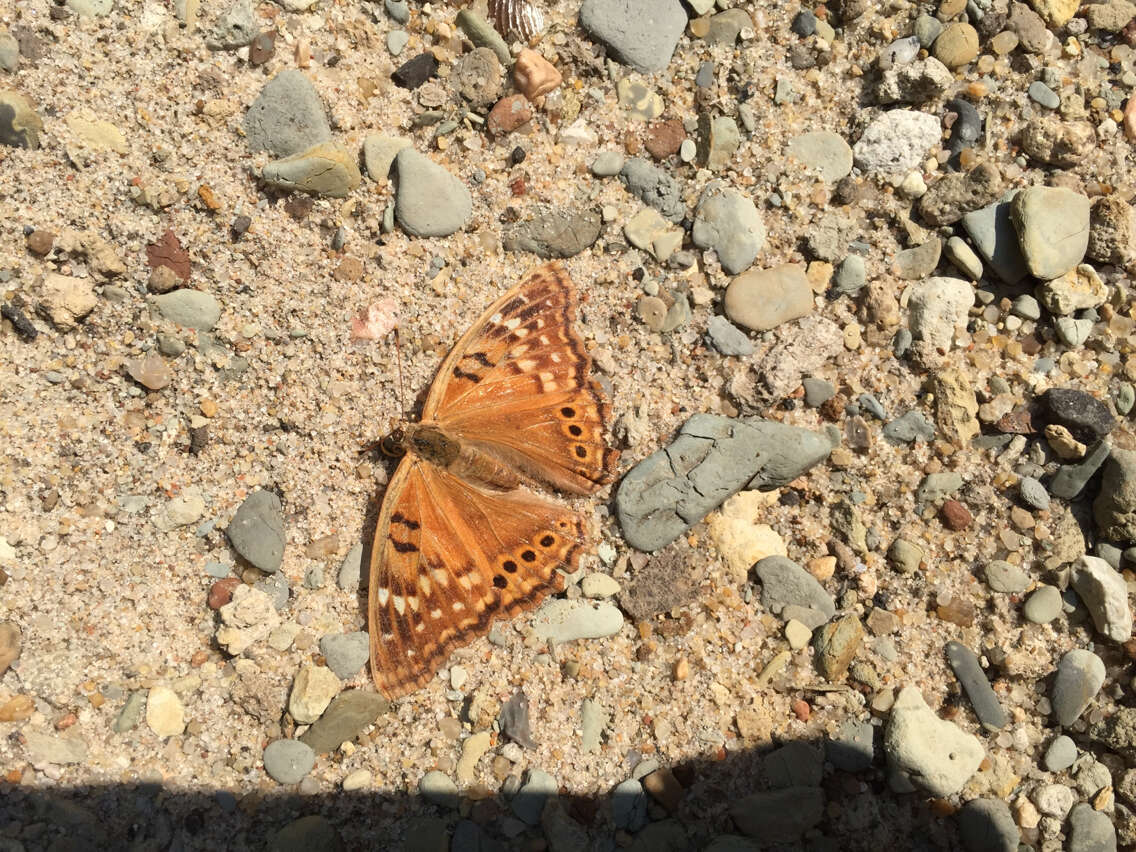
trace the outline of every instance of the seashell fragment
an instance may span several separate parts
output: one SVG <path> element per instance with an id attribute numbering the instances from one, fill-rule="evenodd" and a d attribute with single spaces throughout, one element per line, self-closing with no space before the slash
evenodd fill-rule
<path id="1" fill-rule="evenodd" d="M 528 42 L 543 32 L 546 25 L 545 15 L 541 8 L 529 0 L 489 0 L 488 5 L 489 15 L 499 33 L 507 39 Z"/>

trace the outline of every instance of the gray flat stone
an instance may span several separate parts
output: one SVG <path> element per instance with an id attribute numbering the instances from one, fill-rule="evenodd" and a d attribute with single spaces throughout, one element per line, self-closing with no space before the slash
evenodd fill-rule
<path id="1" fill-rule="evenodd" d="M 666 172 L 642 158 L 631 158 L 624 164 L 620 174 L 630 192 L 646 204 L 659 212 L 664 218 L 673 223 L 680 222 L 686 214 L 686 210 L 681 186 L 678 181 Z"/>
<path id="2" fill-rule="evenodd" d="M 1082 802 L 1075 805 L 1070 812 L 1068 820 L 1070 828 L 1068 852 L 1116 852 L 1117 846 L 1116 830 L 1108 814 L 1095 810 L 1090 803 Z"/>
<path id="3" fill-rule="evenodd" d="M 824 182 L 833 183 L 848 175 L 851 171 L 853 163 L 853 154 L 852 149 L 843 137 L 830 131 L 821 130 L 809 132 L 794 137 L 788 142 L 786 154 L 814 173 Z"/>
<path id="4" fill-rule="evenodd" d="M 330 141 L 332 137 L 322 102 L 308 78 L 299 69 L 289 69 L 281 72 L 266 84 L 246 114 L 243 127 L 250 150 L 255 151 L 267 150 L 277 157 L 287 157 L 305 151 L 318 144 Z"/>
<path id="5" fill-rule="evenodd" d="M 959 811 L 958 818 L 960 835 L 967 852 L 1018 852 L 1020 838 L 1020 832 L 1008 805 L 999 799 L 989 798 L 972 799 Z"/>
<path id="6" fill-rule="evenodd" d="M 999 592 L 1017 594 L 1025 591 L 1029 587 L 1030 577 L 1024 569 L 1003 560 L 992 560 L 985 565 L 984 572 L 987 584 L 992 589 Z"/>
<path id="7" fill-rule="evenodd" d="M 1095 444 L 1081 461 L 1071 464 L 1061 465 L 1057 472 L 1050 481 L 1047 490 L 1053 496 L 1067 500 L 1072 500 L 1079 496 L 1088 482 L 1110 456 L 1112 448 L 1106 441 L 1100 441 Z"/>
<path id="8" fill-rule="evenodd" d="M 263 762 L 266 773 L 280 784 L 297 784 L 308 774 L 315 765 L 316 755 L 312 748 L 299 740 L 281 739 L 270 743 L 263 751 Z"/>
<path id="9" fill-rule="evenodd" d="M 1090 230 L 1090 202 L 1086 196 L 1063 187 L 1034 186 L 1022 190 L 1016 195 L 1011 205 L 1011 218 L 1019 239 L 1019 245 L 1031 274 L 1044 280 L 1056 279 L 1074 268 L 1084 259 L 1087 250 Z"/>
<path id="10" fill-rule="evenodd" d="M 962 225 L 982 257 L 998 277 L 1004 282 L 1011 285 L 1017 284 L 1030 273 L 1020 248 L 1017 233 L 1010 218 L 1010 201 L 1016 191 L 997 203 L 965 214 L 962 219 Z"/>
<path id="11" fill-rule="evenodd" d="M 554 598 L 546 602 L 533 616 L 532 624 L 535 635 L 548 642 L 560 643 L 583 639 L 603 638 L 618 633 L 625 621 L 619 608 L 609 602 Z"/>
<path id="12" fill-rule="evenodd" d="M 1058 664 L 1057 675 L 1053 683 L 1051 694 L 1051 702 L 1055 719 L 1063 728 L 1072 725 L 1091 702 L 1103 684 L 1106 672 L 1103 661 L 1095 653 L 1082 649 L 1075 649 L 1066 653 Z"/>
<path id="13" fill-rule="evenodd" d="M 299 739 L 320 755 L 335 750 L 344 742 L 351 741 L 366 727 L 372 724 L 381 715 L 389 710 L 391 702 L 376 692 L 355 689 L 345 691 L 336 696 L 321 716 Z"/>
<path id="14" fill-rule="evenodd" d="M 835 613 L 835 603 L 832 597 L 814 577 L 787 557 L 769 556 L 757 562 L 753 568 L 762 584 L 762 604 L 772 612 L 779 613 L 786 606 L 801 607 L 814 615 L 806 620 L 796 616 L 811 629 L 815 629 L 831 619 Z"/>
<path id="15" fill-rule="evenodd" d="M 977 716 L 984 727 L 990 731 L 997 731 L 1005 727 L 1009 720 L 986 676 L 975 653 L 959 642 L 951 641 L 944 646 L 947 659 L 956 677 L 966 693 Z"/>
<path id="16" fill-rule="evenodd" d="M 1043 761 L 1045 769 L 1051 772 L 1060 772 L 1072 766 L 1077 757 L 1078 751 L 1076 744 L 1070 737 L 1063 734 L 1054 738 L 1046 751 Z"/>
<path id="17" fill-rule="evenodd" d="M 529 252 L 544 259 L 572 257 L 593 245 L 602 231 L 603 225 L 601 211 L 595 208 L 586 207 L 578 209 L 553 208 L 540 212 L 530 220 L 513 228 L 502 242 L 505 250 Z"/>
<path id="18" fill-rule="evenodd" d="M 779 790 L 755 793 L 737 800 L 730 805 L 729 811 L 734 822 L 745 835 L 759 839 L 763 844 L 778 843 L 791 843 L 800 839 L 807 831 L 820 822 L 824 815 L 825 799 L 823 791 L 817 787 L 790 787 Z"/>
<path id="19" fill-rule="evenodd" d="M 659 71 L 667 67 L 687 23 L 687 16 L 678 0 L 584 0 L 579 11 L 579 22 L 582 27 L 607 46 L 612 55 L 620 61 L 642 72 Z"/>
<path id="20" fill-rule="evenodd" d="M 742 357 L 750 355 L 754 352 L 754 345 L 745 333 L 731 323 L 724 316 L 715 315 L 708 321 L 706 338 L 714 348 L 723 355 Z"/>
<path id="21" fill-rule="evenodd" d="M 692 229 L 692 239 L 697 247 L 715 250 L 723 268 L 728 274 L 735 275 L 749 268 L 764 244 L 766 235 L 762 220 L 752 200 L 719 182 L 712 182 L 704 190 L 696 212 Z"/>
<path id="22" fill-rule="evenodd" d="M 341 679 L 350 679 L 360 672 L 369 659 L 369 635 L 365 632 L 360 631 L 348 633 L 324 635 L 319 641 L 320 650 L 327 660 L 327 666 Z"/>
<path id="23" fill-rule="evenodd" d="M 270 573 L 278 571 L 282 562 L 285 541 L 283 523 L 282 507 L 279 497 L 270 491 L 258 490 L 249 495 L 237 510 L 226 531 L 229 541 L 238 554 L 260 570 Z"/>
<path id="24" fill-rule="evenodd" d="M 198 290 L 182 289 L 153 297 L 154 304 L 162 317 L 181 326 L 207 332 L 215 326 L 221 316 L 221 304 L 210 294 Z"/>
<path id="25" fill-rule="evenodd" d="M 684 424 L 674 442 L 638 463 L 622 480 L 616 494 L 616 510 L 626 539 L 633 547 L 650 552 L 667 545 L 748 483 L 751 488 L 773 489 L 795 478 L 832 451 L 832 443 L 826 436 L 772 422 L 739 420 L 708 414 L 696 414 Z"/>
<path id="26" fill-rule="evenodd" d="M 556 780 L 546 772 L 540 769 L 534 768 L 529 770 L 526 781 L 514 797 L 510 805 L 513 812 L 519 819 L 529 825 L 538 825 L 545 803 L 549 797 L 557 795 L 558 787 Z"/>
<path id="27" fill-rule="evenodd" d="M 870 721 L 860 721 L 849 719 L 843 723 L 835 739 L 829 740 L 826 746 L 826 758 L 840 770 L 853 773 L 867 770 L 872 764 L 874 756 L 874 727 Z"/>
<path id="28" fill-rule="evenodd" d="M 466 225 L 472 216 L 472 196 L 463 182 L 444 168 L 411 148 L 404 148 L 395 156 L 394 167 L 397 178 L 395 214 L 402 229 L 415 237 L 443 237 L 456 232 Z"/>

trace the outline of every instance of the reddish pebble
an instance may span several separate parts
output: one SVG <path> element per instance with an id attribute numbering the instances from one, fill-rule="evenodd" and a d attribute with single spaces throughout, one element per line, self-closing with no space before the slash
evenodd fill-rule
<path id="1" fill-rule="evenodd" d="M 240 583 L 239 578 L 225 578 L 214 583 L 211 587 L 208 596 L 208 605 L 210 609 L 217 610 L 230 602 L 235 589 Z"/>
<path id="2" fill-rule="evenodd" d="M 941 511 L 943 522 L 950 529 L 956 531 L 960 531 L 969 527 L 972 522 L 973 518 L 968 509 L 962 504 L 955 500 L 946 500 L 943 505 Z"/>
<path id="3" fill-rule="evenodd" d="M 811 707 L 808 702 L 802 699 L 795 699 L 791 706 L 794 713 L 798 719 L 803 722 L 808 721 L 811 714 Z"/>
<path id="4" fill-rule="evenodd" d="M 532 107 L 525 95 L 517 94 L 504 97 L 493 107 L 488 116 L 486 122 L 489 133 L 495 136 L 501 136 L 512 132 L 531 119 L 533 115 Z"/>
<path id="5" fill-rule="evenodd" d="M 190 660 L 190 664 L 192 668 L 197 668 L 204 664 L 209 659 L 209 653 L 204 650 L 199 650 L 194 653 Z"/>
<path id="6" fill-rule="evenodd" d="M 678 152 L 679 148 L 686 137 L 686 132 L 682 121 L 676 117 L 670 120 L 653 123 L 650 127 L 644 145 L 648 152 L 657 160 L 662 160 Z"/>
<path id="7" fill-rule="evenodd" d="M 523 196 L 526 192 L 526 185 L 523 177 L 518 177 L 511 182 L 510 187 L 511 192 L 514 197 Z"/>

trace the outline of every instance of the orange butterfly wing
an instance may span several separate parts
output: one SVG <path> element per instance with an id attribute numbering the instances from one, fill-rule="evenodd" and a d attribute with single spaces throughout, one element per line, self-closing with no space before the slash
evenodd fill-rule
<path id="1" fill-rule="evenodd" d="M 424 406 L 422 421 L 434 420 L 446 431 L 511 464 L 520 472 L 569 493 L 590 494 L 612 480 L 619 452 L 606 446 L 604 436 L 611 408 L 599 384 L 590 378 L 592 361 L 574 328 L 577 302 L 574 285 L 558 262 L 538 267 L 490 307 L 453 348 L 441 368 Z"/>
<path id="2" fill-rule="evenodd" d="M 514 615 L 536 606 L 548 594 L 563 590 L 564 579 L 557 569 L 574 572 L 581 556 L 585 537 L 583 518 L 570 510 L 524 489 L 498 492 L 470 483 L 412 454 L 401 462 L 385 493 L 372 551 L 369 596 L 372 671 L 377 687 L 392 699 L 426 684 L 453 649 L 487 633 L 494 617 Z M 599 385 L 589 379 L 591 362 L 574 328 L 576 297 L 569 278 L 556 263 L 535 270 L 490 307 L 453 348 L 441 368 L 425 403 L 422 419 L 492 455 L 524 475 L 574 493 L 591 493 L 612 479 L 617 453 L 603 443 L 610 408 Z"/>

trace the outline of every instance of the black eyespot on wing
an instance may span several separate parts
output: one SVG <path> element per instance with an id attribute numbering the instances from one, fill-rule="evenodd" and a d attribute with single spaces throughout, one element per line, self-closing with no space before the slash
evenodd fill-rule
<path id="1" fill-rule="evenodd" d="M 575 409 L 569 406 L 565 406 L 559 411 L 563 416 L 567 418 L 572 418 L 576 416 L 576 412 Z"/>
<path id="2" fill-rule="evenodd" d="M 502 565 L 505 571 L 511 573 L 515 573 L 518 569 L 516 562 L 512 560 L 505 560 Z"/>
<path id="3" fill-rule="evenodd" d="M 499 589 L 503 589 L 508 585 L 507 581 L 505 577 L 501 575 L 495 575 L 492 582 L 495 587 Z"/>
<path id="4" fill-rule="evenodd" d="M 547 534 L 541 538 L 539 542 L 540 546 L 547 548 L 552 546 L 555 542 L 555 538 L 551 535 Z"/>
<path id="5" fill-rule="evenodd" d="M 578 437 L 583 433 L 581 427 L 575 424 L 571 424 L 568 428 L 569 433 L 573 436 Z"/>
<path id="6" fill-rule="evenodd" d="M 522 560 L 527 562 L 531 562 L 535 561 L 536 557 L 535 552 L 530 549 L 522 552 L 521 555 Z"/>
<path id="7" fill-rule="evenodd" d="M 575 454 L 577 457 L 582 459 L 587 457 L 587 450 L 581 445 L 577 445 L 575 448 Z"/>

